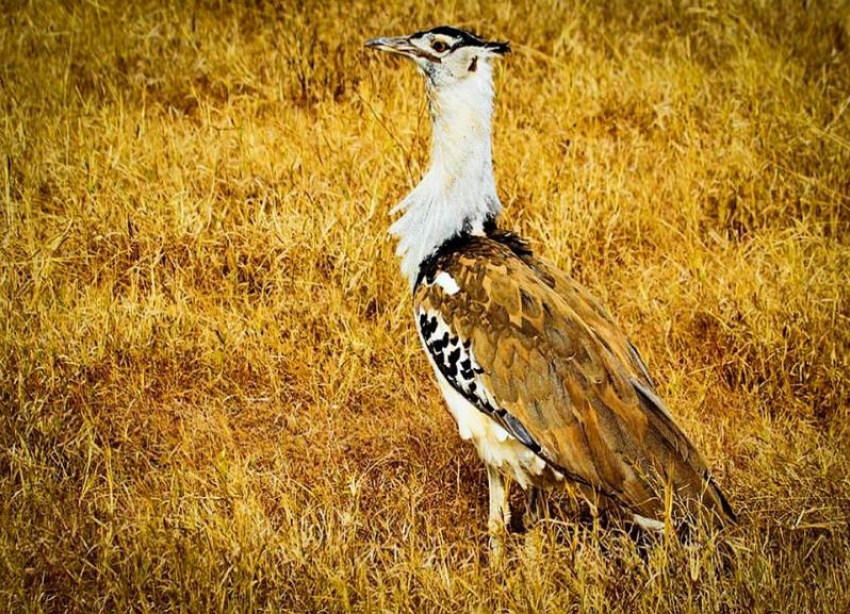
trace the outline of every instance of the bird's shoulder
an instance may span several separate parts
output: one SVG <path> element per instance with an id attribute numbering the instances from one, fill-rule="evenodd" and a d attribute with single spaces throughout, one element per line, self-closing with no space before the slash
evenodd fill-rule
<path id="1" fill-rule="evenodd" d="M 500 404 L 551 402 L 562 407 L 572 405 L 571 393 L 594 394 L 601 385 L 614 387 L 616 398 L 637 404 L 636 392 L 629 381 L 630 371 L 612 350 L 609 340 L 625 336 L 589 293 L 552 266 L 537 258 L 514 235 L 468 236 L 441 251 L 421 276 L 414 295 L 414 307 L 420 315 L 433 315 L 439 319 L 449 336 L 472 347 L 477 361 L 485 371 Z"/>
<path id="2" fill-rule="evenodd" d="M 527 334 L 534 334 L 534 326 L 551 325 L 551 318 L 543 318 L 539 310 L 545 307 L 548 315 L 556 314 L 574 337 L 589 336 L 608 353 L 612 354 L 621 367 L 644 387 L 654 389 L 654 381 L 637 349 L 617 322 L 584 286 L 545 259 L 534 253 L 523 239 L 508 231 L 492 228 L 485 235 L 457 237 L 445 245 L 421 267 L 414 297 L 415 301 L 425 300 L 433 304 L 440 304 L 446 294 L 441 282 L 451 279 L 463 292 L 450 301 L 454 308 L 470 315 L 480 314 L 484 308 L 491 309 L 498 322 L 510 322 L 525 328 Z"/>

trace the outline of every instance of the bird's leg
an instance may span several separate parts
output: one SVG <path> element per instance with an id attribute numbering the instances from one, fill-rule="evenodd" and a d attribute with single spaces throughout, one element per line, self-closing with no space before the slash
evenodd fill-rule
<path id="1" fill-rule="evenodd" d="M 526 506 L 526 515 L 527 521 L 525 524 L 526 528 L 529 529 L 545 517 L 546 507 L 544 491 L 539 487 L 533 485 L 528 487 Z"/>
<path id="2" fill-rule="evenodd" d="M 487 465 L 489 489 L 489 512 L 488 527 L 490 538 L 490 547 L 492 556 L 497 560 L 501 558 L 503 547 L 503 539 L 510 521 L 510 511 L 508 499 L 509 485 L 497 468 Z"/>

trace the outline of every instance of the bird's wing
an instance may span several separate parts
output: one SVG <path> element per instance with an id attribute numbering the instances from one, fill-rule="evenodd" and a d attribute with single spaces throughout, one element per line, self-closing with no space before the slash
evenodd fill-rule
<path id="1" fill-rule="evenodd" d="M 539 279 L 564 299 L 599 340 L 614 356 L 631 377 L 639 381 L 645 388 L 654 389 L 655 383 L 637 349 L 601 304 L 586 288 L 544 259 L 537 256 L 514 234 L 503 230 L 493 229 L 490 236 L 497 241 L 507 245 L 522 262 L 529 266 Z"/>
<path id="2" fill-rule="evenodd" d="M 669 481 L 681 494 L 707 499 L 722 515 L 732 514 L 718 490 L 712 486 L 705 463 L 654 392 L 644 364 L 614 323 L 583 289 L 566 283 L 569 278 L 537 262 L 535 268 L 507 245 L 485 237 L 472 237 L 462 248 L 442 257 L 417 287 L 414 300 L 421 337 L 436 366 L 457 391 L 503 426 L 509 433 L 566 476 L 620 501 L 641 515 L 658 518 L 663 508 L 660 488 Z"/>

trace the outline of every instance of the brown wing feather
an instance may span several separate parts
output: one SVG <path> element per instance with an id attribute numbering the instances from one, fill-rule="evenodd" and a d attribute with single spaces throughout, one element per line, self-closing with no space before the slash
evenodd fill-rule
<path id="1" fill-rule="evenodd" d="M 483 237 L 474 237 L 459 251 L 442 258 L 438 268 L 452 276 L 462 291 L 452 294 L 444 293 L 439 287 L 421 283 L 415 295 L 416 306 L 438 311 L 463 340 L 470 342 L 477 361 L 484 370 L 480 378 L 499 406 L 516 419 L 539 446 L 542 458 L 571 476 L 620 501 L 642 515 L 658 518 L 663 506 L 659 490 L 663 481 L 670 481 L 681 494 L 700 497 L 724 516 L 731 516 L 731 509 L 711 481 L 704 461 L 655 394 L 650 376 L 632 344 L 591 295 L 567 276 L 529 254 L 517 254 L 502 243 Z"/>

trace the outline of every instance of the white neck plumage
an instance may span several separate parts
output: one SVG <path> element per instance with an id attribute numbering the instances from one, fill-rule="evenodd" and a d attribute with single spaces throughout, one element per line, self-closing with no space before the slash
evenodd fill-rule
<path id="1" fill-rule="evenodd" d="M 390 233 L 400 239 L 396 254 L 402 257 L 401 270 L 414 286 L 421 262 L 434 253 L 445 242 L 463 232 L 483 235 L 484 223 L 495 218 L 501 209 L 493 173 L 491 139 L 491 119 L 493 108 L 492 68 L 488 62 L 481 62 L 478 70 L 463 81 L 439 88 L 428 82 L 433 139 L 430 168 L 418 185 L 392 212 L 404 211 L 404 215 L 391 226 Z"/>

